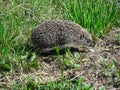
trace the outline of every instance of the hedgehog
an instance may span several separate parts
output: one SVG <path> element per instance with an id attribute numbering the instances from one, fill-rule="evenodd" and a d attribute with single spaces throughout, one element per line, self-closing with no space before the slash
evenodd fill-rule
<path id="1" fill-rule="evenodd" d="M 55 51 L 55 48 L 56 46 L 60 48 L 60 50 L 64 50 L 66 48 L 70 48 L 75 51 L 82 52 L 93 51 L 92 46 L 93 48 L 94 44 L 92 38 L 92 37 L 87 30 L 82 27 L 74 22 L 69 21 L 65 20 L 53 20 L 49 21 L 43 22 L 42 23 L 36 26 L 31 35 L 31 41 L 34 47 L 38 47 L 36 48 L 38 49 L 40 53 L 48 53 L 52 51 Z"/>

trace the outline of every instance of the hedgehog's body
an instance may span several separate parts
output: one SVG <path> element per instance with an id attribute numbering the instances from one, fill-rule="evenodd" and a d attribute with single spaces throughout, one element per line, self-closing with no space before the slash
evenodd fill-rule
<path id="1" fill-rule="evenodd" d="M 93 43 L 91 35 L 88 32 L 88 31 L 76 24 L 72 22 L 64 21 L 47 21 L 49 22 L 44 22 L 36 27 L 32 34 L 31 39 L 33 44 L 40 49 L 40 52 L 48 52 L 54 49 L 55 46 L 59 46 L 62 49 L 68 47 L 76 48 L 81 47 L 85 47 L 85 49 L 87 45 L 89 47 L 93 46 Z"/>

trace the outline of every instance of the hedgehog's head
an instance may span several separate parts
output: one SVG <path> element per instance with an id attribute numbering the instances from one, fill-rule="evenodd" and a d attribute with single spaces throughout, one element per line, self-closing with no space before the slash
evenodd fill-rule
<path id="1" fill-rule="evenodd" d="M 85 33 L 84 34 L 80 34 L 79 39 L 80 44 L 85 45 L 90 47 L 94 47 L 94 43 L 91 36 L 89 34 Z"/>

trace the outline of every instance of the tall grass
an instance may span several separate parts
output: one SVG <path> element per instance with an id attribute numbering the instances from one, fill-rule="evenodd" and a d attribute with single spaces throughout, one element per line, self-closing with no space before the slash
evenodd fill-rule
<path id="1" fill-rule="evenodd" d="M 110 27 L 110 28 L 113 27 L 115 23 L 117 23 L 118 18 L 117 11 L 118 11 L 117 8 L 117 1 L 115 0 L 62 0 L 61 3 L 62 3 L 62 7 L 64 18 L 66 18 L 66 19 L 74 21 L 84 27 L 88 29 L 90 33 L 94 34 L 97 38 L 98 37 L 102 35 L 108 33 L 107 28 Z"/>

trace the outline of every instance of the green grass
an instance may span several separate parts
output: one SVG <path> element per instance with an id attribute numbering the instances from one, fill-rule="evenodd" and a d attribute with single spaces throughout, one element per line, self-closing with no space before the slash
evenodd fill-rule
<path id="1" fill-rule="evenodd" d="M 61 1 L 62 5 L 61 5 L 62 7 L 64 18 L 68 19 L 66 20 L 71 20 L 75 22 L 88 29 L 89 32 L 93 34 L 94 38 L 99 37 L 104 34 L 108 33 L 109 29 L 107 28 L 111 28 L 115 25 L 118 24 L 119 15 L 118 12 L 119 12 L 117 8 L 118 8 L 117 5 L 117 1 L 115 0 L 105 0 L 107 1 L 103 0 L 69 0 L 69 3 L 67 0 L 63 0 Z"/>
<path id="2" fill-rule="evenodd" d="M 106 34 L 109 30 L 106 28 L 110 28 L 118 24 L 119 19 L 119 12 L 116 6 L 116 0 L 107 0 L 109 1 L 101 0 L 68 0 L 58 0 L 56 3 L 56 0 L 0 0 L 0 73 L 1 73 L 6 76 L 10 74 L 8 73 L 11 72 L 15 75 L 16 74 L 22 73 L 21 69 L 25 72 L 30 72 L 32 67 L 33 68 L 41 69 L 41 67 L 37 62 L 39 57 L 35 55 L 35 53 L 32 49 L 32 47 L 30 43 L 30 36 L 32 31 L 36 25 L 43 21 L 45 21 L 55 19 L 65 19 L 73 21 L 88 29 L 94 36 L 94 38 L 99 37 L 102 35 Z M 37 84 L 34 82 L 28 82 L 25 86 L 21 87 L 26 90 L 32 90 L 33 87 L 37 87 L 49 90 L 55 89 L 60 90 L 67 88 L 72 88 L 72 90 L 91 90 L 91 86 L 86 86 L 82 85 L 80 88 L 79 84 L 81 85 L 82 81 L 77 80 L 75 84 L 69 81 L 65 81 L 58 83 L 49 83 L 45 85 L 41 85 Z M 65 62 L 66 65 L 70 65 L 75 64 L 73 60 L 70 63 L 71 59 L 69 55 L 66 58 L 68 62 L 69 63 Z M 16 84 L 12 86 L 13 90 L 17 89 L 17 85 Z M 22 86 L 20 85 L 25 83 L 19 83 L 20 84 L 19 88 L 20 87 Z"/>
<path id="3" fill-rule="evenodd" d="M 84 79 L 83 78 L 79 78 L 79 79 L 73 82 L 66 80 L 62 80 L 59 82 L 48 82 L 44 85 L 45 84 L 40 84 L 35 82 L 29 78 L 29 81 L 27 78 L 28 82 L 25 84 L 22 83 L 22 84 L 13 85 L 12 90 L 19 90 L 17 89 L 21 88 L 21 90 L 93 90 L 92 87 L 92 85 L 85 85 L 83 82 Z"/>
<path id="4" fill-rule="evenodd" d="M 31 52 L 31 47 L 29 47 L 30 40 L 30 36 L 31 32 L 35 26 L 41 22 L 41 21 L 50 20 L 52 18 L 56 17 L 55 13 L 53 16 L 52 10 L 49 9 L 53 9 L 52 8 L 49 1 L 49 4 L 47 0 L 40 1 L 38 0 L 30 0 L 32 1 L 26 0 L 21 1 L 19 0 L 9 0 L 7 1 L 1 1 L 0 12 L 0 48 L 1 64 L 12 64 L 20 61 L 22 60 L 20 60 L 22 56 L 27 55 L 25 54 Z M 14 66 L 13 64 L 12 66 Z"/>

